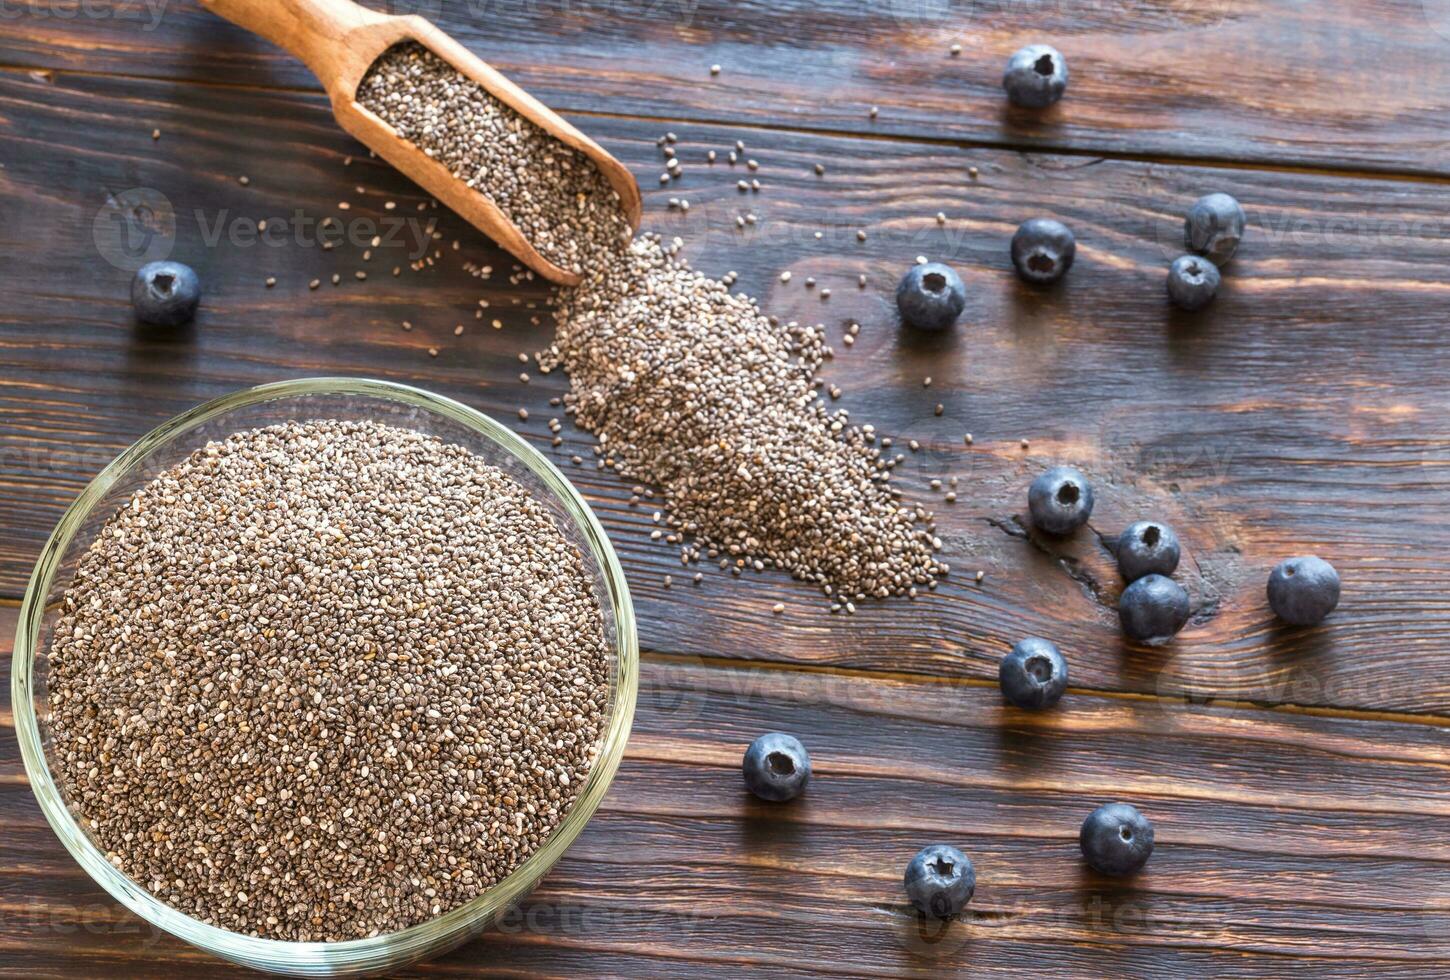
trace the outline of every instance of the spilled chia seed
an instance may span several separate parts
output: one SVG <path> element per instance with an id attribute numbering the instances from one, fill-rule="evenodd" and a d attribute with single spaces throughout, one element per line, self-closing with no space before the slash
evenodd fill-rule
<path id="1" fill-rule="evenodd" d="M 891 463 L 875 445 L 870 428 L 853 425 L 844 411 L 829 412 L 818 393 L 817 372 L 828 349 L 816 329 L 766 318 L 750 298 L 729 292 L 730 283 L 691 271 L 675 258 L 677 247 L 645 234 L 628 243 L 619 199 L 590 159 L 558 143 L 432 54 L 412 43 L 392 49 L 371 69 L 359 90 L 359 101 L 502 207 L 545 256 L 584 275 L 583 283 L 556 296 L 556 341 L 538 357 L 542 371 L 564 367 L 573 386 L 566 402 L 577 423 L 598 436 L 606 464 L 623 476 L 662 488 L 684 564 L 711 558 L 736 571 L 776 567 L 818 585 L 836 607 L 852 611 L 859 600 L 914 593 L 946 572 L 925 511 L 902 506 L 889 482 Z M 670 163 L 678 164 L 669 133 L 661 141 Z"/>
<path id="2" fill-rule="evenodd" d="M 684 267 L 673 258 L 677 246 L 647 234 L 594 270 L 579 287 L 561 292 L 556 309 L 556 340 L 538 359 L 544 371 L 563 366 L 572 381 L 567 403 L 579 425 L 597 434 L 606 458 L 617 472 L 665 490 L 670 524 L 695 540 L 681 549 L 685 563 L 712 558 L 737 568 L 775 566 L 820 586 L 835 604 L 850 610 L 859 599 L 905 594 L 932 583 L 947 568 L 935 558 L 936 543 L 917 509 L 900 506 L 888 482 L 889 464 L 863 428 L 851 425 L 845 411 L 829 412 L 819 395 L 815 375 L 825 355 L 825 336 L 813 326 L 777 322 L 761 314 L 751 298 L 731 292 L 725 284 Z"/>
<path id="3" fill-rule="evenodd" d="M 544 506 L 520 484 L 467 450 L 418 433 L 372 422 L 313 421 L 246 431 L 207 445 L 142 488 L 106 525 L 83 558 L 63 602 L 51 650 L 49 695 L 56 775 L 77 817 L 117 868 L 174 908 L 224 929 L 282 940 L 335 941 L 389 933 L 452 911 L 506 876 L 549 837 L 574 801 L 597 754 L 608 700 L 609 655 L 601 609 L 585 564 Z"/>

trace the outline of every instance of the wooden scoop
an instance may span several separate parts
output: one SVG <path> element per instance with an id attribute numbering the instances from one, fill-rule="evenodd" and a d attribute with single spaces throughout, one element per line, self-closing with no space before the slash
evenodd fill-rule
<path id="1" fill-rule="evenodd" d="M 384 15 L 347 0 L 199 0 L 205 8 L 279 45 L 302 61 L 325 87 L 340 126 L 531 268 L 555 283 L 575 285 L 581 277 L 544 258 L 505 214 L 486 196 L 452 175 L 444 165 L 398 135 L 396 131 L 356 100 L 357 87 L 370 67 L 386 50 L 405 41 L 417 41 L 527 120 L 592 160 L 618 194 L 631 228 L 637 230 L 641 216 L 641 193 L 631 173 L 600 146 L 422 17 Z"/>

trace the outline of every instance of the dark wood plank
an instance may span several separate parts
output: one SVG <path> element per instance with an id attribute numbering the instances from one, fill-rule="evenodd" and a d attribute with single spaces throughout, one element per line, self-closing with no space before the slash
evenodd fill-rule
<path id="1" fill-rule="evenodd" d="M 1029 631 L 1057 639 L 1082 687 L 1379 710 L 1450 713 L 1450 683 L 1437 663 L 1450 631 L 1450 605 L 1440 588 L 1449 555 L 1450 406 L 1437 366 L 1445 360 L 1450 207 L 1437 186 L 1001 153 L 761 132 L 743 133 L 766 189 L 740 196 L 729 166 L 692 163 L 680 184 L 651 192 L 647 225 L 683 236 L 701 268 L 740 271 L 740 285 L 781 316 L 864 325 L 854 349 L 841 345 L 828 373 L 857 420 L 874 422 L 908 458 L 898 477 L 913 499 L 933 501 L 954 573 L 937 593 L 833 618 L 815 593 L 774 573 L 737 581 L 710 566 L 694 588 L 670 548 L 649 541 L 650 507 L 628 507 L 629 483 L 593 470 L 588 437 L 569 428 L 556 456 L 600 511 L 627 565 L 647 646 L 671 652 L 989 679 L 1005 646 Z M 359 248 L 207 242 L 205 229 L 238 219 L 430 217 L 404 179 L 375 161 L 341 162 L 356 147 L 334 130 L 318 97 L 159 82 L 1 73 L 0 211 L 6 305 L 0 312 L 0 481 L 7 532 L 0 541 L 0 594 L 18 597 L 45 536 L 84 481 L 144 430 L 199 402 L 256 382 L 327 373 L 370 375 L 423 384 L 512 421 L 521 405 L 532 413 L 520 430 L 544 447 L 560 374 L 518 383 L 518 354 L 547 344 L 551 332 L 541 287 L 509 284 L 500 252 L 444 214 L 435 267 L 393 279 L 409 249 L 386 245 L 366 264 Z M 129 322 L 126 270 L 109 265 L 108 199 L 138 185 L 163 191 L 178 218 L 174 255 L 197 266 L 209 290 L 195 329 L 169 338 Z M 1120 586 L 1101 538 L 1146 515 L 1173 522 L 1188 545 L 1181 577 L 1195 599 L 1195 620 L 1167 652 L 1131 651 L 1120 640 L 1113 606 Z M 1252 213 L 1249 237 L 1214 308 L 1196 319 L 1170 314 L 1161 282 L 1182 207 L 1210 186 L 1235 192 Z M 957 336 L 927 343 L 897 332 L 889 298 L 896 275 L 919 252 L 952 261 L 968 278 L 970 306 Z M 1276 627 L 1261 596 L 1265 574 L 1282 556 L 1316 551 L 1340 566 L 1346 585 L 1341 611 L 1321 630 Z M 1028 479 L 1056 460 L 1078 463 L 1100 486 L 1092 532 L 1058 543 L 1028 536 L 1019 524 Z M 1006 263 L 1006 242 L 1018 219 L 1041 213 L 1060 215 L 1079 233 L 1079 262 L 1062 290 L 1042 294 L 1018 286 Z M 594 119 L 589 129 L 647 179 L 658 165 L 652 124 Z M 681 153 L 690 162 L 741 133 L 681 126 Z M 959 502 L 948 506 L 926 488 L 930 478 L 959 476 Z M 747 207 L 762 216 L 750 234 L 737 232 L 733 217 Z M 800 285 L 808 273 L 836 291 L 828 303 Z M 499 269 L 487 283 L 463 270 L 466 259 Z M 665 211 L 663 197 L 690 196 L 688 217 Z M 309 292 L 306 281 L 336 272 L 345 282 Z"/>
<path id="2" fill-rule="evenodd" d="M 1450 8 L 1438 0 L 1351 0 L 1331 5 L 1282 0 L 1114 0 L 1094 4 L 896 0 L 877 3 L 804 0 L 398 0 L 369 2 L 397 13 L 423 13 L 552 105 L 563 109 L 963 140 L 1010 146 L 1237 160 L 1268 160 L 1398 172 L 1447 173 L 1446 138 L 1441 120 L 1450 108 Z M 278 50 L 191 5 L 142 0 L 13 4 L 0 40 L 0 63 L 267 86 L 316 87 L 306 70 Z M 1073 73 L 1067 100 L 1046 114 L 1007 109 L 999 83 L 1006 58 L 1016 47 L 1041 40 L 1061 48 Z"/>
<path id="3" fill-rule="evenodd" d="M 489 936 L 414 973 L 459 976 L 484 967 L 501 975 L 937 976 L 961 971 L 1006 976 L 1040 976 L 1043 962 L 1066 976 L 1303 975 L 1425 977 L 1450 971 L 1450 847 L 1443 832 L 1450 824 L 1450 755 L 1442 728 L 1071 694 L 1056 711 L 1033 716 L 1004 706 L 985 685 L 893 681 L 795 671 L 720 668 L 646 656 L 637 721 L 625 762 L 598 817 L 536 893 Z M 51 835 L 25 785 L 12 731 L 0 739 L 0 816 L 8 829 L 0 849 L 0 943 L 9 969 L 51 976 L 79 970 L 171 977 L 229 972 L 129 916 L 84 877 Z M 915 849 L 930 840 L 956 841 L 974 857 L 980 884 L 966 923 L 943 936 L 921 937 L 900 891 L 900 871 Z M 1158 844 L 1147 871 L 1129 882 L 1106 880 L 1083 869 L 1076 848 L 1077 825 L 1086 812 L 1108 797 L 1132 800 L 1155 820 Z M 806 796 L 788 807 L 757 804 L 742 790 L 737 765 L 745 743 L 768 727 L 798 732 L 812 751 L 816 776 Z M 0 610 L 5 665 L 15 610 Z"/>

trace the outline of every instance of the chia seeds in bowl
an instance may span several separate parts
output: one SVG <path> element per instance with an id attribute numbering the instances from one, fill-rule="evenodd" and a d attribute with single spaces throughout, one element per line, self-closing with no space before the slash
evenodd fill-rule
<path id="1" fill-rule="evenodd" d="M 52 826 L 93 877 L 146 919 L 218 954 L 266 970 L 334 974 L 389 968 L 439 952 L 474 934 L 531 888 L 583 827 L 616 769 L 632 713 L 637 655 L 632 616 L 617 562 L 592 514 L 557 472 L 518 438 L 464 407 L 400 385 L 324 380 L 271 385 L 202 407 L 142 439 L 87 488 L 54 534 L 25 601 L 16 648 L 15 705 L 27 770 Z"/>

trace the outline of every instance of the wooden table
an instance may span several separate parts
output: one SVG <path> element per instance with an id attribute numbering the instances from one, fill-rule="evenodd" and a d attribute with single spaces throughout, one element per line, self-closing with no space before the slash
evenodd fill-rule
<path id="1" fill-rule="evenodd" d="M 512 421 L 574 477 L 611 531 L 635 593 L 645 654 L 641 702 L 627 758 L 599 816 L 524 908 L 493 934 L 415 972 L 436 975 L 979 975 L 1450 976 L 1450 395 L 1450 71 L 1450 4 L 1436 0 L 1124 0 L 1087 4 L 718 0 L 397 0 L 393 12 L 423 12 L 577 123 L 633 168 L 647 194 L 646 225 L 682 239 L 696 267 L 738 279 L 773 314 L 863 328 L 827 369 L 854 418 L 924 447 L 902 464 L 901 483 L 926 500 L 930 478 L 959 477 L 959 502 L 935 506 L 954 573 L 935 593 L 832 617 L 819 595 L 777 573 L 733 579 L 712 567 L 694 588 L 622 481 L 594 470 L 590 438 L 566 425 L 562 447 L 548 448 L 549 399 L 566 390 L 560 373 L 519 383 L 517 357 L 549 342 L 542 287 L 508 281 L 508 258 L 341 135 L 301 65 L 191 5 L 44 0 L 8 8 L 0 38 L 0 633 L 7 645 L 36 552 L 67 503 L 107 460 L 150 427 L 199 402 L 259 382 L 327 373 L 384 377 L 425 386 Z M 0 745 L 0 973 L 29 976 L 229 974 L 230 968 L 147 928 L 96 888 L 57 844 L 29 793 L 11 732 Z M 1195 616 L 1173 647 L 1150 653 L 1122 643 L 1114 610 L 1120 585 L 1102 540 L 1150 515 L 1178 528 Z M 1188 203 L 1219 188 L 1244 202 L 1251 228 L 1215 305 L 1199 316 L 1171 314 L 1162 291 Z M 202 276 L 207 292 L 196 326 L 176 336 L 132 325 L 123 230 L 139 221 Z M 958 842 L 975 859 L 980 885 L 964 927 L 923 936 L 900 891 L 901 870 L 919 845 Z M 1075 841 L 1081 817 L 1107 798 L 1133 801 L 1155 821 L 1159 845 L 1145 874 L 1117 883 L 1083 870 Z M 960 332 L 930 344 L 897 332 L 890 289 L 917 253 L 952 262 L 971 294 Z M 1262 584 L 1277 559 L 1304 552 L 1329 558 L 1346 582 L 1342 607 L 1321 629 L 1287 629 L 1268 615 Z M 1058 710 L 1033 716 L 1004 706 L 995 685 L 996 660 L 1025 633 L 1055 638 L 1070 659 L 1074 686 Z M 1049 542 L 1023 530 L 1026 481 L 1058 460 L 1080 465 L 1099 486 L 1091 533 Z M 752 803 L 737 773 L 744 744 L 775 727 L 800 734 L 816 760 L 809 796 L 784 808 Z M 1030 215 L 1058 216 L 1077 231 L 1078 263 L 1060 290 L 1019 286 L 1006 259 L 1011 230 Z M 1038 39 L 1064 50 L 1073 75 L 1066 100 L 1040 115 L 1005 109 L 998 80 L 1008 53 Z M 760 163 L 758 195 L 735 190 L 742 168 L 702 160 L 739 140 Z M 327 251 L 293 229 L 332 215 L 362 238 Z M 662 189 L 657 136 L 676 132 L 685 177 Z M 421 272 L 406 220 L 438 220 Z M 399 228 L 365 262 L 366 221 Z"/>

